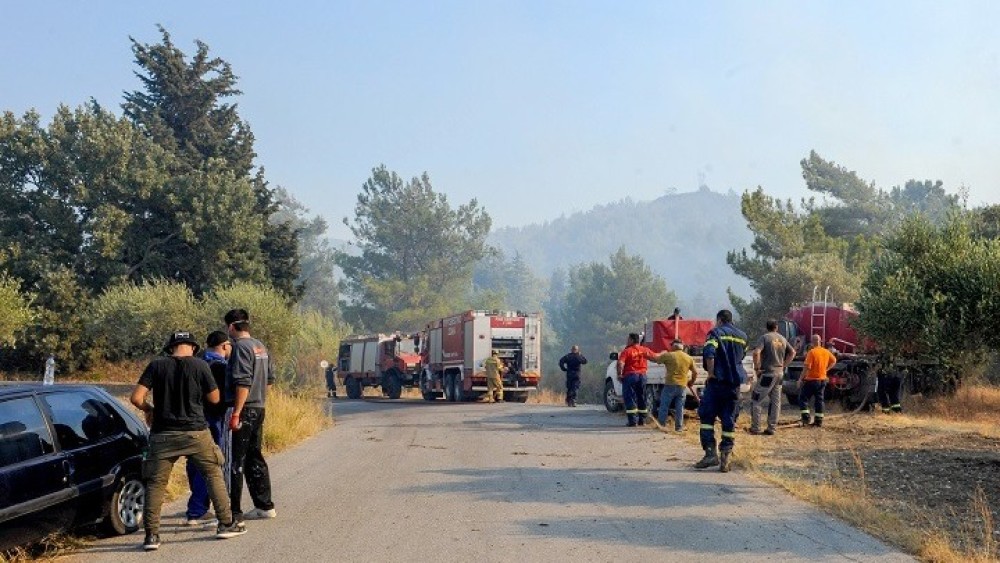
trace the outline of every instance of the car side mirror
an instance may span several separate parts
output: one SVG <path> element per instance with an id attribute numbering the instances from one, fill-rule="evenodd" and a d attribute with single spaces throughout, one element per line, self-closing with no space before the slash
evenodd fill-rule
<path id="1" fill-rule="evenodd" d="M 618 354 L 617 352 L 613 352 L 609 354 L 609 360 L 614 361 L 618 360 Z"/>

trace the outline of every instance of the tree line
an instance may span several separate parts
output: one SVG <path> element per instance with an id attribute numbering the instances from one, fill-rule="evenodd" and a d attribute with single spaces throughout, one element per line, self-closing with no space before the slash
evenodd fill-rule
<path id="1" fill-rule="evenodd" d="M 343 219 L 353 238 L 350 250 L 332 250 L 326 238 L 327 225 L 282 188 L 271 186 L 256 159 L 252 129 L 239 115 L 237 79 L 231 66 L 200 41 L 189 58 L 162 28 L 158 44 L 130 41 L 141 89 L 125 93 L 119 115 L 92 100 L 76 108 L 60 107 L 47 125 L 34 110 L 18 117 L 7 111 L 0 118 L 0 335 L 5 366 L 37 366 L 41 358 L 54 353 L 67 368 L 156 352 L 148 324 L 199 318 L 198 308 L 214 309 L 220 295 L 239 300 L 237 286 L 272 310 L 286 308 L 273 330 L 288 337 L 287 349 L 308 356 L 291 322 L 312 340 L 325 333 L 324 354 L 332 355 L 337 335 L 350 331 L 417 330 L 427 321 L 468 308 L 543 311 L 548 373 L 570 344 L 580 344 L 592 359 L 592 377 L 603 375 L 604 354 L 649 320 L 669 315 L 679 299 L 636 249 L 622 247 L 605 259 L 557 269 L 546 280 L 537 276 L 519 254 L 508 255 L 486 243 L 492 224 L 489 214 L 475 199 L 456 205 L 434 187 L 428 173 L 406 179 L 384 165 L 376 166 L 357 194 L 353 216 Z M 862 314 L 858 328 L 895 355 L 926 355 L 957 347 L 968 356 L 994 345 L 990 331 L 977 331 L 1000 306 L 997 257 L 1000 214 L 996 208 L 967 209 L 959 195 L 947 193 L 940 181 L 913 181 L 886 191 L 812 152 L 800 164 L 806 187 L 814 196 L 796 203 L 773 198 L 761 186 L 742 195 L 742 212 L 755 239 L 749 249 L 733 249 L 725 259 L 733 271 L 749 280 L 755 296 L 729 295 L 742 325 L 757 333 L 767 317 L 782 317 L 791 306 L 809 300 L 814 286 L 830 286 L 835 300 L 856 303 Z M 175 304 L 186 316 L 170 318 L 163 304 Z"/>

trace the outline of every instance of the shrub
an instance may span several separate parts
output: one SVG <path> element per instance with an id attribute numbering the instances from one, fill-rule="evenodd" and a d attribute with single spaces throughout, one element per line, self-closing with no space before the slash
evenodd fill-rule
<path id="1" fill-rule="evenodd" d="M 272 356 L 280 363 L 287 361 L 293 339 L 298 330 L 299 324 L 298 319 L 287 297 L 280 292 L 269 287 L 241 282 L 230 286 L 214 288 L 204 299 L 200 314 L 201 326 L 208 327 L 212 330 L 223 329 L 223 317 L 229 310 L 242 308 L 249 312 L 251 320 L 251 334 L 264 342 Z"/>
<path id="2" fill-rule="evenodd" d="M 346 328 L 339 325 L 333 320 L 316 311 L 300 311 L 297 315 L 297 330 L 291 342 L 288 360 L 281 363 L 279 371 L 279 378 L 298 387 L 321 387 L 325 384 L 320 362 L 326 360 L 332 364 L 336 363 L 340 340 L 346 332 Z"/>
<path id="3" fill-rule="evenodd" d="M 14 345 L 20 332 L 28 326 L 33 320 L 35 315 L 31 308 L 31 298 L 20 291 L 20 283 L 16 280 L 0 274 L 0 344 Z"/>
<path id="4" fill-rule="evenodd" d="M 189 330 L 201 342 L 207 334 L 204 324 L 198 322 L 198 306 L 190 290 L 182 283 L 160 279 L 137 285 L 129 282 L 111 286 L 91 304 L 86 330 L 95 347 L 97 353 L 113 361 L 143 357 L 158 353 L 162 348 L 170 332 L 176 330 Z"/>

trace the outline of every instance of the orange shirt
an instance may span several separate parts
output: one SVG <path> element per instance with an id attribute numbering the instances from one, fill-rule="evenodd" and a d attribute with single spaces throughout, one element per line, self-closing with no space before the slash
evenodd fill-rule
<path id="1" fill-rule="evenodd" d="M 619 356 L 619 363 L 623 365 L 622 374 L 623 376 L 630 373 L 646 374 L 647 370 L 647 357 L 654 355 L 649 349 L 641 345 L 630 345 L 623 349 Z"/>
<path id="2" fill-rule="evenodd" d="M 822 381 L 827 379 L 827 371 L 836 364 L 837 360 L 835 356 L 828 350 L 821 346 L 816 346 L 809 351 L 805 359 L 805 373 L 802 379 L 813 381 Z"/>

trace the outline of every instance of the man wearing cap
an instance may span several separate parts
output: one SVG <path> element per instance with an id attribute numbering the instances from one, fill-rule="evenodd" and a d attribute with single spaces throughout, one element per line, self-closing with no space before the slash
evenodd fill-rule
<path id="1" fill-rule="evenodd" d="M 209 508 L 208 485 L 191 457 L 188 457 L 186 467 L 191 494 L 188 501 L 186 515 L 186 525 L 191 526 L 209 525 L 213 522 L 204 520 Z M 231 344 L 226 333 L 221 331 L 213 331 L 206 340 L 206 349 L 200 356 L 208 365 L 218 389 L 224 389 L 227 360 L 230 354 Z M 224 444 L 222 439 L 225 426 L 225 406 L 223 402 L 210 403 L 206 401 L 204 405 L 205 418 L 214 443 L 221 448 Z"/>
<path id="2" fill-rule="evenodd" d="M 213 442 L 204 415 L 203 402 L 218 403 L 220 394 L 208 365 L 201 359 L 193 357 L 199 346 L 190 332 L 178 331 L 171 335 L 165 347 L 169 356 L 157 358 L 150 362 L 141 376 L 130 398 L 132 404 L 137 408 L 152 415 L 149 449 L 142 464 L 143 475 L 146 480 L 146 491 L 143 517 L 146 534 L 143 547 L 147 551 L 159 549 L 160 511 L 173 464 L 182 456 L 191 458 L 207 481 L 208 490 L 218 522 L 216 537 L 226 539 L 246 532 L 245 526 L 233 518 L 221 470 L 223 455 Z M 146 401 L 151 391 L 153 402 L 152 406 Z"/>
<path id="3" fill-rule="evenodd" d="M 233 345 L 227 367 L 225 392 L 228 409 L 229 446 L 227 459 L 230 495 L 230 501 L 236 520 L 276 518 L 276 513 L 271 496 L 271 485 L 268 467 L 262 452 L 266 396 L 268 388 L 274 381 L 273 364 L 266 346 L 250 334 L 250 315 L 245 309 L 233 309 L 226 313 L 224 320 Z M 253 509 L 244 514 L 241 510 L 244 477 L 254 505 Z"/>
<path id="4" fill-rule="evenodd" d="M 672 343 L 672 351 L 664 352 L 652 360 L 665 365 L 666 381 L 660 395 L 657 419 L 661 426 L 665 426 L 668 412 L 673 412 L 675 431 L 679 432 L 683 431 L 683 417 L 686 389 L 692 389 L 692 395 L 697 396 L 693 391 L 692 387 L 697 377 L 697 372 L 693 358 L 684 351 L 684 343 L 676 338 Z"/>
<path id="5" fill-rule="evenodd" d="M 507 370 L 497 351 L 493 350 L 490 358 L 483 361 L 483 367 L 486 373 L 487 385 L 487 403 L 503 402 L 503 383 L 501 379 L 501 374 Z"/>

